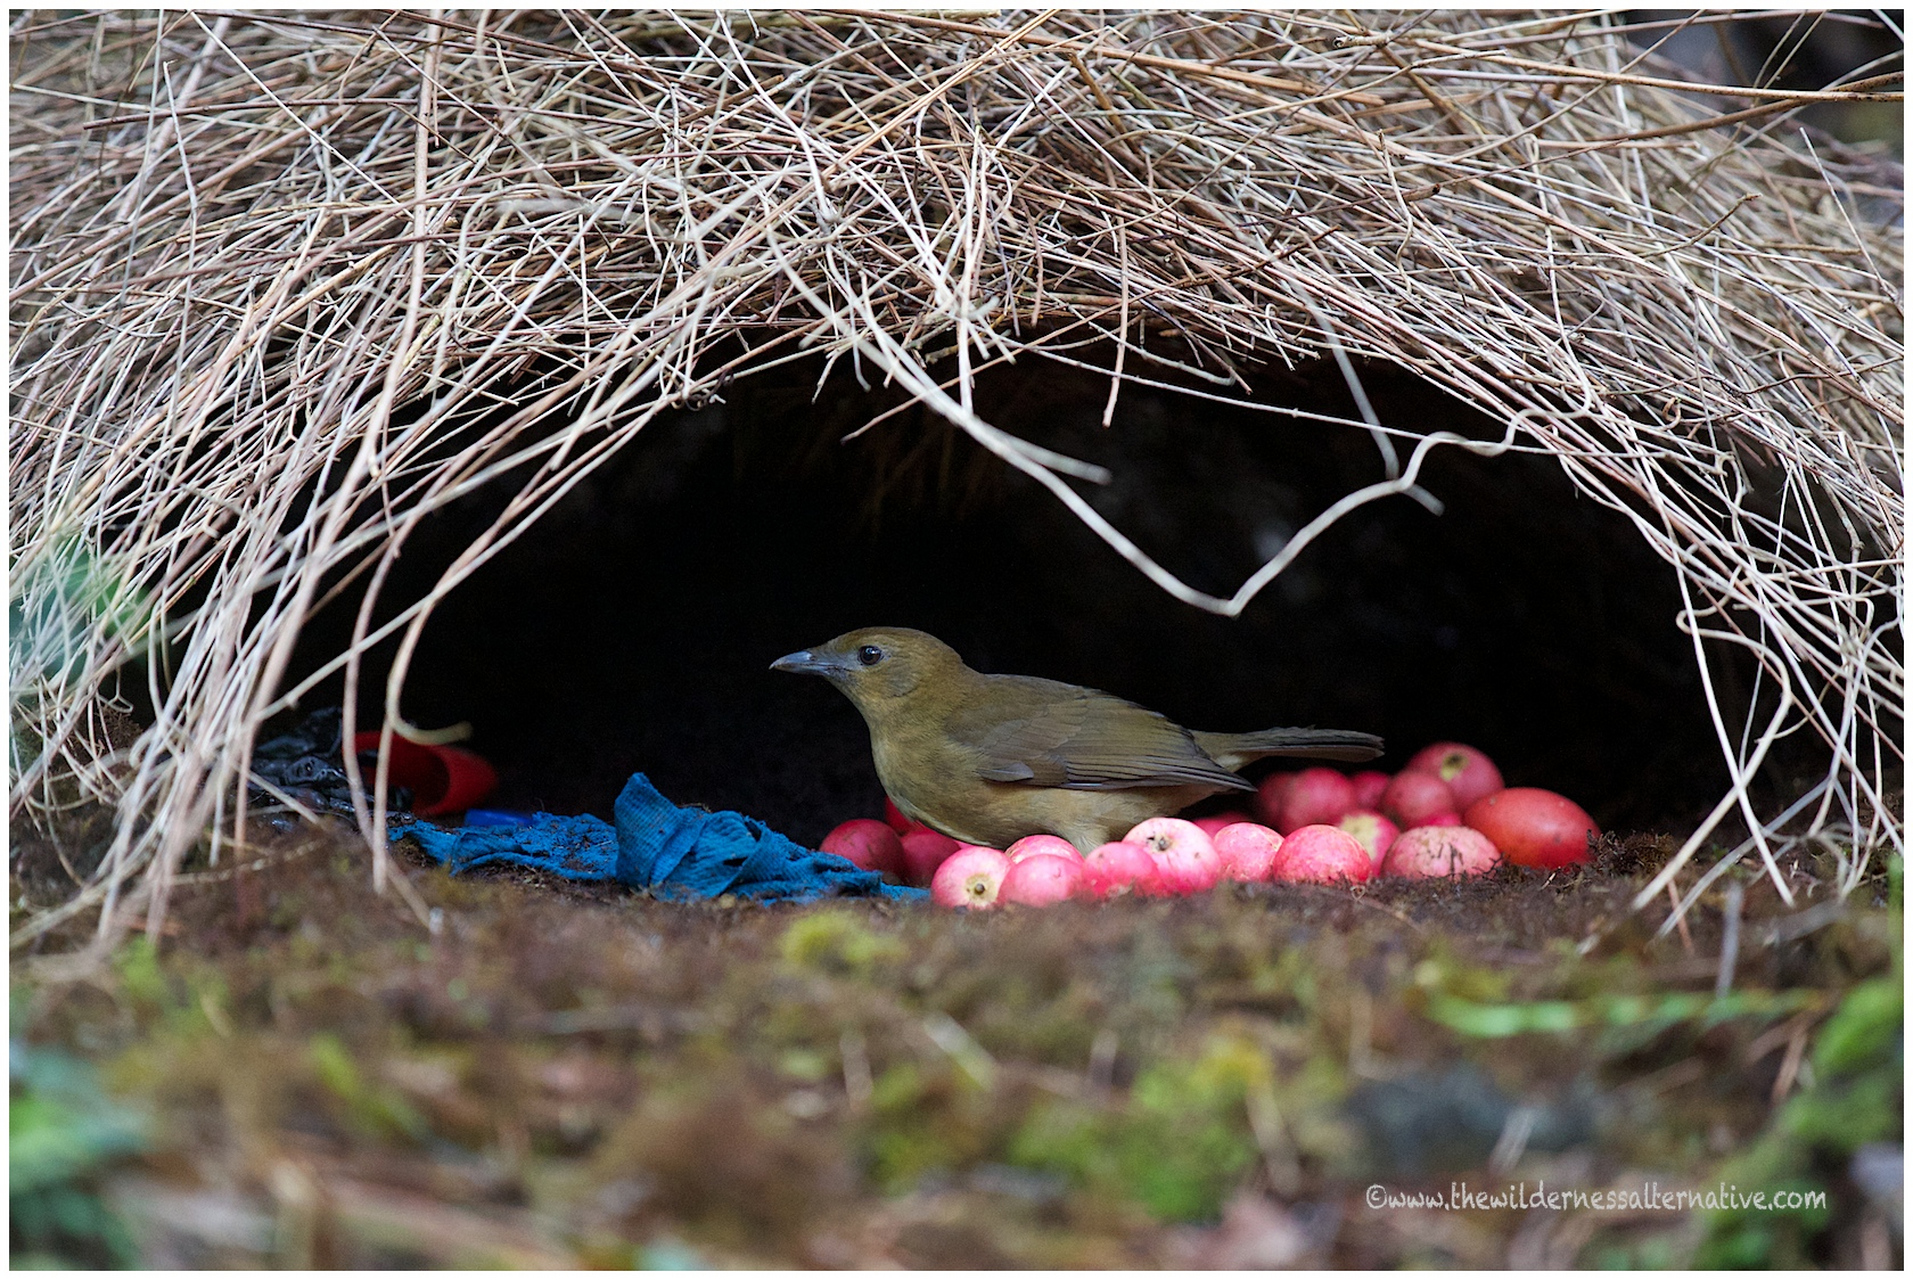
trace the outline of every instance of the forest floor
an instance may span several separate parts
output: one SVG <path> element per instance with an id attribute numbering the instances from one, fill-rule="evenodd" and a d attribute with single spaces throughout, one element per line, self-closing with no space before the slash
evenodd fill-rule
<path id="1" fill-rule="evenodd" d="M 1723 877 L 1678 928 L 1658 937 L 1668 904 L 1631 913 L 1628 902 L 1672 850 L 1665 839 L 1608 840 L 1594 867 L 1554 875 L 1511 869 L 1471 883 L 1376 882 L 1358 889 L 1226 884 L 1201 897 L 969 913 L 848 899 L 806 906 L 686 905 L 523 873 L 451 875 L 415 859 L 401 868 L 425 913 L 373 890 L 364 843 L 339 825 L 275 835 L 236 878 L 230 862 L 183 877 L 157 938 L 138 933 L 92 978 L 50 982 L 15 957 L 12 997 L 13 1263 L 218 1267 L 1076 1267 L 1900 1265 L 1902 910 L 1898 861 L 1840 905 L 1816 866 L 1786 867 L 1799 905 L 1790 911 L 1755 867 Z M 43 836 L 15 831 L 13 903 L 43 894 L 59 866 Z M 45 954 L 84 940 L 78 924 L 35 948 Z"/>

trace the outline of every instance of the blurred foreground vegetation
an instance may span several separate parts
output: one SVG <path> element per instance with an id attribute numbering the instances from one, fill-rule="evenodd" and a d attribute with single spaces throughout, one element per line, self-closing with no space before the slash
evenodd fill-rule
<path id="1" fill-rule="evenodd" d="M 1772 888 L 1748 876 L 1731 988 L 1718 996 L 1723 896 L 1714 893 L 1668 938 L 1653 937 L 1665 911 L 1625 909 L 1657 849 L 1640 839 L 1572 878 L 1517 872 L 1470 886 L 1222 887 L 1207 898 L 969 915 L 847 901 L 810 907 L 686 906 L 519 876 L 486 879 L 412 870 L 435 927 L 370 892 L 363 851 L 342 831 L 287 834 L 239 881 L 218 872 L 182 887 L 161 938 L 135 937 L 94 980 L 44 985 L 16 960 L 12 1007 L 11 1204 L 14 1266 L 1051 1267 L 1899 1265 L 1903 1029 L 1899 864 L 1847 904 L 1787 922 Z M 1476 1194 L 1508 1189 L 1824 1191 L 1825 1206 L 1777 1211 L 1371 1207 L 1370 1194 L 1446 1193 L 1463 1182 Z"/>

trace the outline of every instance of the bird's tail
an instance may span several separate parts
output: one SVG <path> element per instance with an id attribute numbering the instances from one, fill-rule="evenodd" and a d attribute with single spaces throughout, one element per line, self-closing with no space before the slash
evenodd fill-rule
<path id="1" fill-rule="evenodd" d="M 1383 740 L 1377 736 L 1357 731 L 1302 728 L 1277 728 L 1242 734 L 1196 732 L 1192 735 L 1202 750 L 1224 767 L 1233 771 L 1252 761 L 1270 756 L 1317 758 L 1354 763 L 1369 760 L 1383 753 Z"/>

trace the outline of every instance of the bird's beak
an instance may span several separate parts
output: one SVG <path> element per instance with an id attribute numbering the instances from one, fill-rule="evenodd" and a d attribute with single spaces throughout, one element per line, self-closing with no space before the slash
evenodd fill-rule
<path id="1" fill-rule="evenodd" d="M 771 669 L 781 671 L 804 674 L 814 674 L 827 676 L 842 669 L 840 664 L 824 658 L 819 657 L 809 650 L 804 650 L 785 655 L 771 664 Z"/>

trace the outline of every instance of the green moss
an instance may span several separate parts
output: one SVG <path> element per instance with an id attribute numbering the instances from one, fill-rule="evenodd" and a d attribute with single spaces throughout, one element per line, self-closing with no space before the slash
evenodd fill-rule
<path id="1" fill-rule="evenodd" d="M 1816 1070 L 1825 1073 L 1860 1071 L 1879 1065 L 1903 1050 L 1903 979 L 1897 971 L 1892 976 L 1864 982 L 1851 991 L 1822 1028 L 1814 1046 L 1813 1061 Z"/>
<path id="2" fill-rule="evenodd" d="M 825 1079 L 831 1069 L 830 1059 L 823 1053 L 809 1048 L 792 1048 L 779 1055 L 778 1066 L 783 1073 L 796 1079 L 814 1083 Z"/>
<path id="3" fill-rule="evenodd" d="M 151 1011 L 162 1009 L 174 1003 L 174 992 L 160 965 L 155 947 L 148 935 L 140 934 L 129 939 L 114 956 L 113 965 L 126 999 Z"/>
<path id="4" fill-rule="evenodd" d="M 1854 1079 L 1813 1088 L 1792 1098 L 1782 1110 L 1778 1123 L 1793 1138 L 1808 1144 L 1819 1144 L 1848 1155 L 1862 1143 L 1897 1136 L 1901 1129 L 1900 1094 L 1896 1077 L 1886 1070 L 1869 1071 Z"/>
<path id="5" fill-rule="evenodd" d="M 869 927 L 866 917 L 844 910 L 824 910 L 800 916 L 786 928 L 778 946 L 785 961 L 795 967 L 866 978 L 882 969 L 894 968 L 908 958 L 908 949 L 893 935 L 878 933 Z"/>
<path id="6" fill-rule="evenodd" d="M 1582 1028 L 1607 1028 L 1636 1033 L 1608 1046 L 1612 1052 L 1623 1042 L 1638 1042 L 1683 1021 L 1695 1021 L 1705 1028 L 1739 1017 L 1774 1018 L 1815 1004 L 1817 993 L 1800 991 L 1776 992 L 1736 991 L 1719 998 L 1699 992 L 1675 992 L 1654 996 L 1620 994 L 1594 997 L 1578 1001 L 1550 1000 L 1484 1004 L 1435 991 L 1427 997 L 1426 1012 L 1430 1018 L 1468 1037 L 1496 1039 L 1525 1034 L 1570 1032 Z"/>
<path id="7" fill-rule="evenodd" d="M 369 1080 L 343 1041 L 333 1034 L 322 1032 L 312 1037 L 307 1047 L 307 1059 L 320 1081 L 346 1108 L 351 1121 L 369 1134 L 423 1140 L 430 1129 L 424 1119 L 397 1090 Z"/>
<path id="8" fill-rule="evenodd" d="M 1587 1268 L 1598 1270 L 1668 1270 L 1681 1266 L 1682 1252 L 1678 1241 L 1669 1234 L 1650 1234 L 1638 1238 L 1610 1239 L 1598 1238 L 1589 1245 L 1578 1261 Z"/>
<path id="9" fill-rule="evenodd" d="M 929 1174 L 966 1168 L 990 1155 L 993 1097 L 979 1082 L 947 1059 L 931 1064 L 905 1059 L 886 1068 L 875 1078 L 870 1099 L 871 1115 L 860 1144 L 872 1183 L 888 1192 L 904 1191 Z"/>
<path id="10" fill-rule="evenodd" d="M 1193 1061 L 1165 1061 L 1141 1072 L 1122 1107 L 1101 1108 L 1074 1100 L 1039 1102 L 1012 1140 L 1007 1156 L 1013 1163 L 1066 1175 L 1077 1185 L 1131 1198 L 1161 1220 L 1184 1221 L 1212 1218 L 1257 1153 L 1245 1103 L 1250 1092 L 1270 1087 L 1270 1062 L 1261 1048 L 1243 1035 L 1224 1033 L 1213 1035 Z"/>

